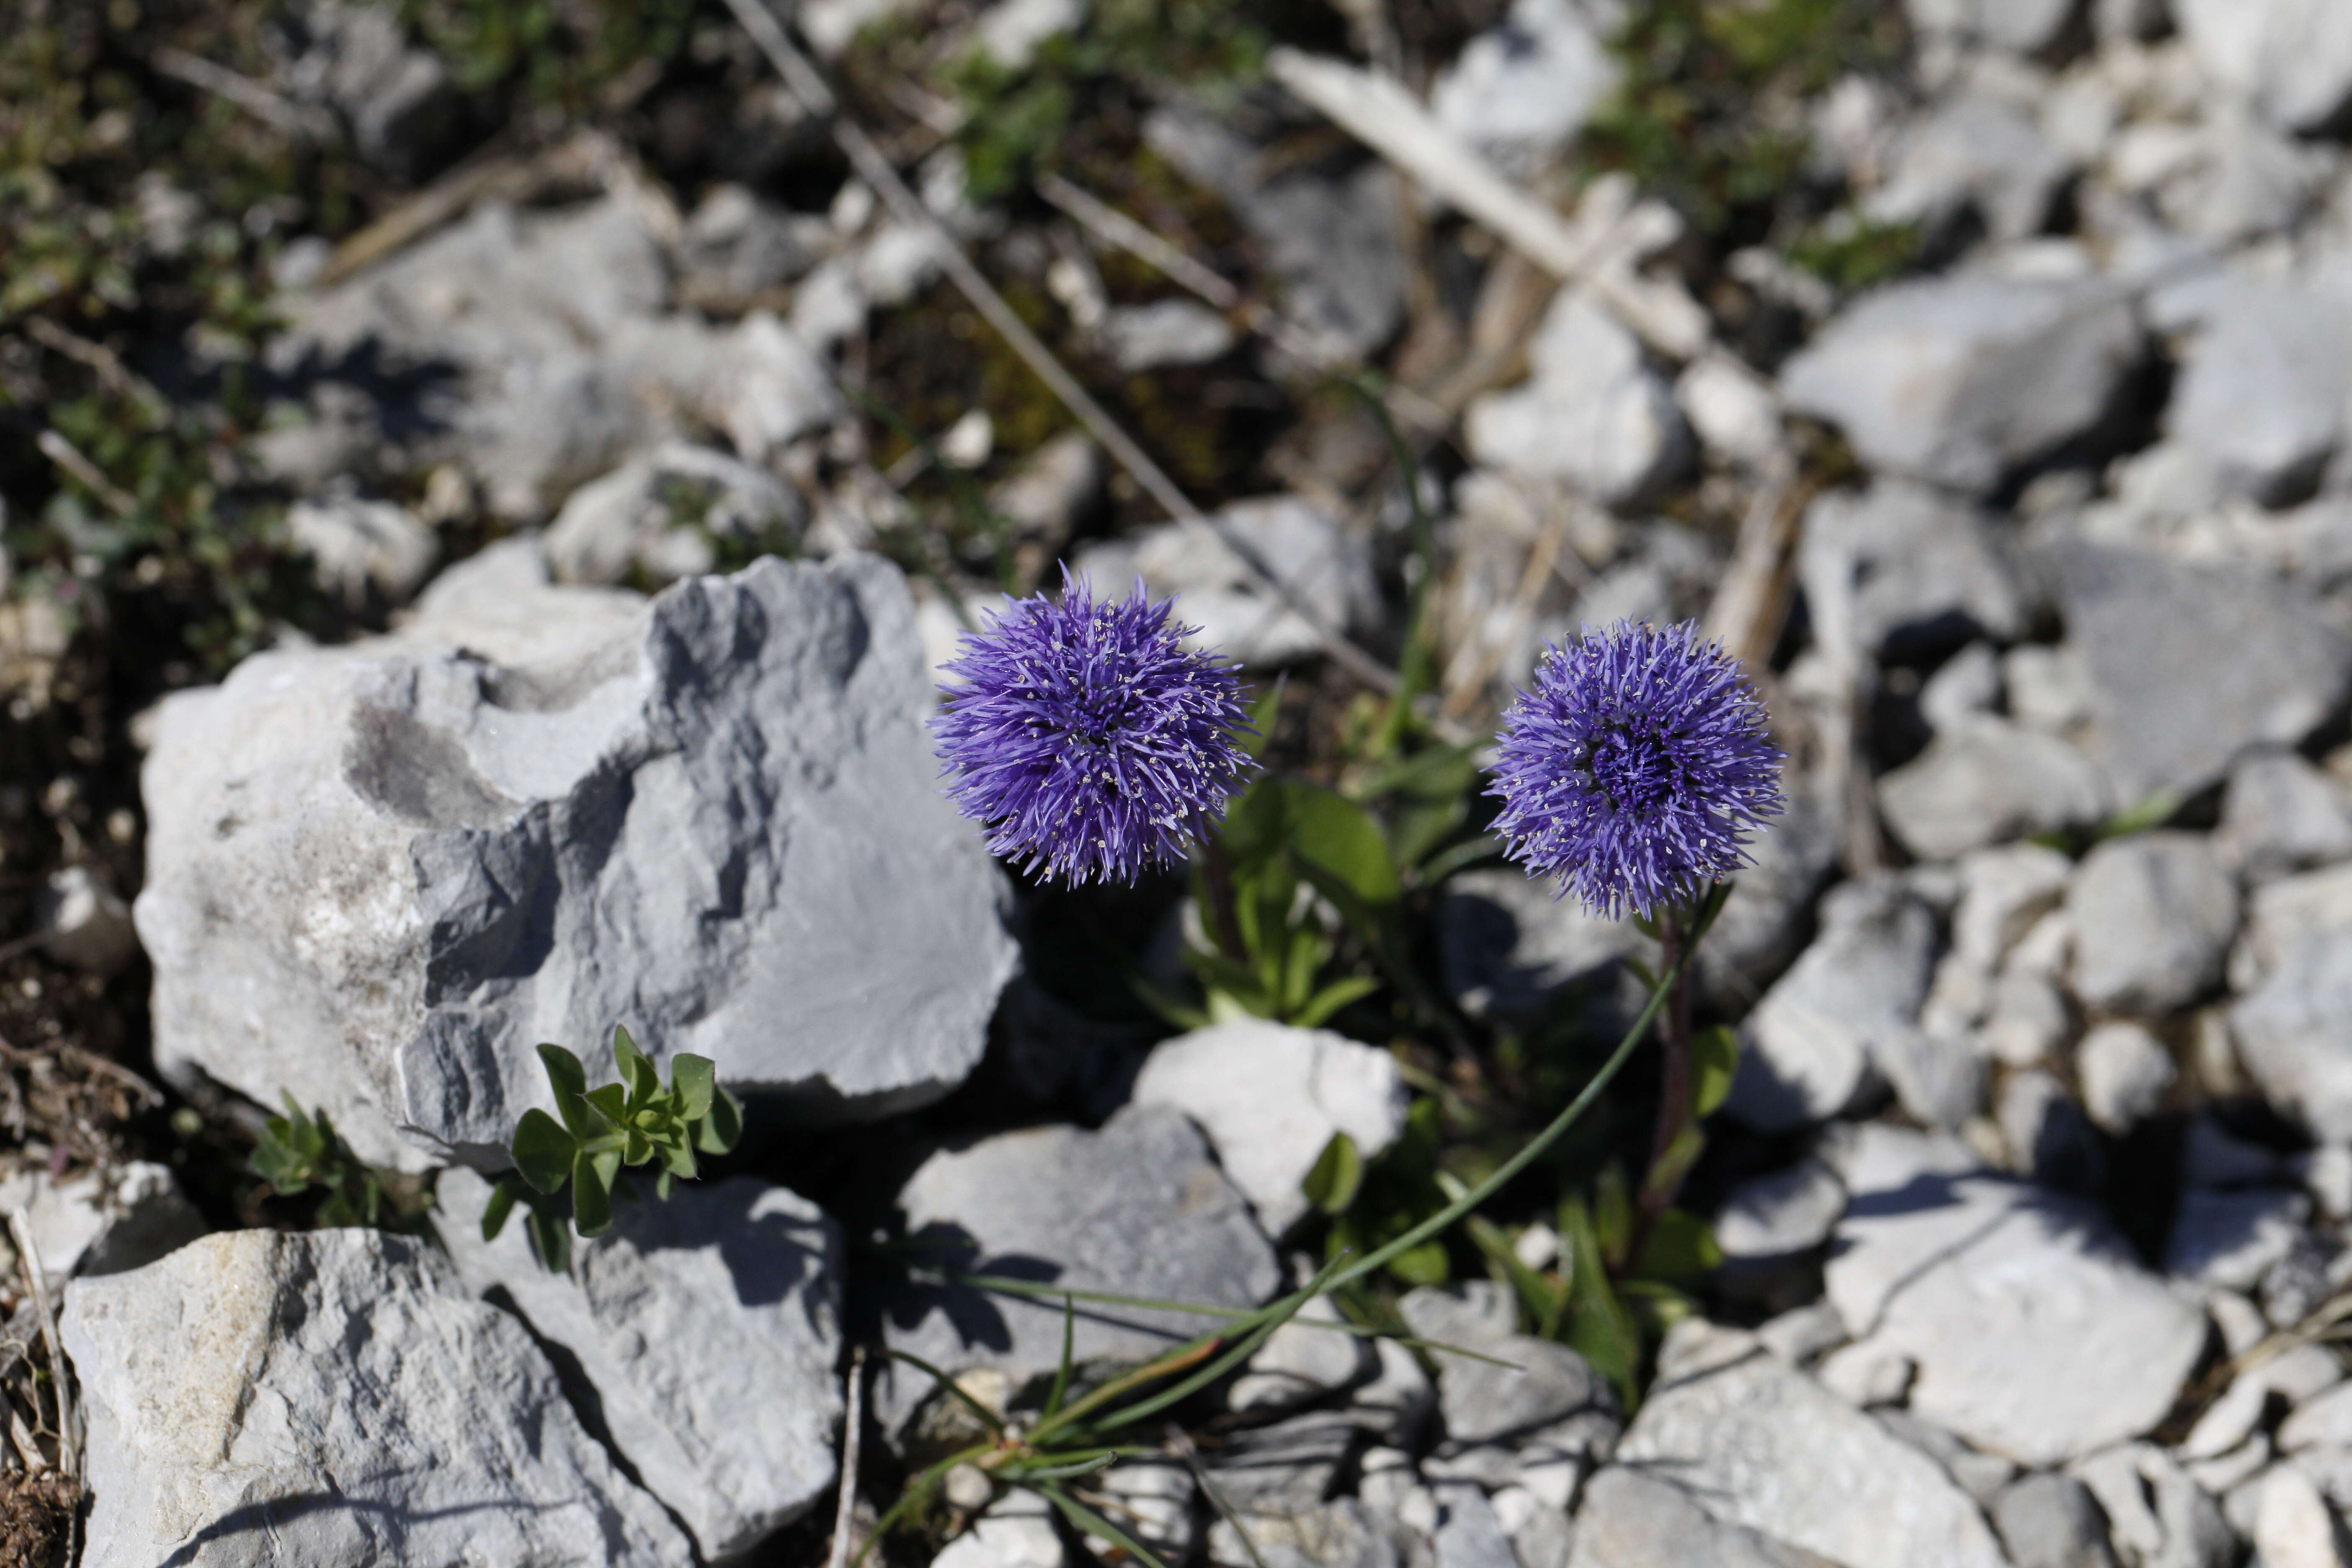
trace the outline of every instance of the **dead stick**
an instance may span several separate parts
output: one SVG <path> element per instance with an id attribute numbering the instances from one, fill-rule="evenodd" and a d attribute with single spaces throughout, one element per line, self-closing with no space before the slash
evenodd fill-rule
<path id="1" fill-rule="evenodd" d="M 1399 675 L 1334 630 L 1265 564 L 1254 546 L 1222 519 L 1205 515 L 1078 383 L 1003 299 L 861 127 L 843 111 L 834 93 L 761 0 L 728 0 L 730 10 L 808 112 L 829 117 L 834 138 L 856 173 L 870 184 L 900 219 L 930 234 L 941 268 L 966 299 L 1110 456 L 1172 518 L 1207 522 L 1251 576 L 1313 629 L 1324 651 L 1358 679 L 1385 695 L 1399 689 Z"/>

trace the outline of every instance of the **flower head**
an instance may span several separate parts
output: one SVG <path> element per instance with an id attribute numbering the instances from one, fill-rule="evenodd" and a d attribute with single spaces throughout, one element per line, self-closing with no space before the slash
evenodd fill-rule
<path id="1" fill-rule="evenodd" d="M 1058 605 L 1041 595 L 1018 602 L 965 641 L 947 670 L 961 683 L 942 687 L 946 700 L 933 728 L 952 795 L 964 813 L 991 829 L 991 850 L 1055 883 L 1126 880 L 1181 858 L 1188 842 L 1212 830 L 1251 763 L 1232 735 L 1246 724 L 1234 668 L 1179 643 L 1190 629 L 1171 622 L 1170 602 L 1151 603 L 1139 584 L 1124 603 L 1097 602 L 1087 584 L 1065 572 L 1065 592 Z"/>
<path id="2" fill-rule="evenodd" d="M 1612 919 L 1629 910 L 1645 915 L 1688 900 L 1744 864 L 1749 834 L 1785 808 L 1779 776 L 1783 754 L 1768 740 L 1763 702 L 1721 645 L 1699 640 L 1695 622 L 1662 628 L 1629 621 L 1544 651 L 1531 691 L 1522 692 L 1504 717 L 1492 794 L 1506 803 L 1495 826 L 1511 856 L 1538 875 L 1559 877 L 1597 912 Z"/>

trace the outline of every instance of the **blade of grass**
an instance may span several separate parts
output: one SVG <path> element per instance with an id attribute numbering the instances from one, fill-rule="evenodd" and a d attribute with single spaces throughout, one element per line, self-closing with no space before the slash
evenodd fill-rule
<path id="1" fill-rule="evenodd" d="M 1166 1568 L 1159 1558 L 1097 1512 L 1071 1498 L 1056 1484 L 1050 1482 L 1034 1489 L 1084 1532 L 1097 1535 L 1124 1550 L 1146 1568 Z"/>
<path id="2" fill-rule="evenodd" d="M 1064 1298 L 1063 1342 L 1058 1368 L 1044 1408 L 1044 1414 L 1049 1417 L 1058 1412 L 1066 1394 L 1072 1371 L 1074 1346 L 1075 1303 L 1066 1292 Z"/>
<path id="3" fill-rule="evenodd" d="M 1329 1281 L 1333 1289 L 1360 1279 L 1445 1230 L 1480 1205 L 1533 1163 L 1578 1121 L 1623 1067 L 1646 1035 L 1729 893 L 1729 882 L 1716 883 L 1701 903 L 1682 954 L 1653 988 L 1644 1007 L 1614 1051 L 1578 1096 L 1546 1128 L 1482 1181 L 1435 1215 L 1348 1267 Z"/>
<path id="4" fill-rule="evenodd" d="M 992 1432 L 1001 1437 L 1006 1434 L 1005 1422 L 959 1385 L 942 1371 L 926 1361 L 908 1352 L 893 1349 L 888 1352 L 891 1358 L 912 1365 L 934 1379 L 943 1390 L 968 1407 Z"/>

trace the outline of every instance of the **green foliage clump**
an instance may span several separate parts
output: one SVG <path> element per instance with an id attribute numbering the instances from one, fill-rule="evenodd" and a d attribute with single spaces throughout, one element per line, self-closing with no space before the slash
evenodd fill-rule
<path id="1" fill-rule="evenodd" d="M 248 1159 L 248 1169 L 268 1184 L 278 1197 L 295 1199 L 315 1191 L 323 1195 L 311 1218 L 324 1227 L 358 1226 L 399 1230 L 413 1229 L 421 1216 L 423 1205 L 405 1205 L 389 1189 L 381 1173 L 360 1159 L 334 1129 L 324 1110 L 310 1116 L 289 1093 L 283 1096 L 287 1114 L 268 1118 L 262 1136 Z"/>
<path id="2" fill-rule="evenodd" d="M 524 1113 L 510 1148 L 517 1171 L 499 1179 L 481 1223 L 484 1239 L 495 1239 L 519 1203 L 529 1210 L 528 1231 L 540 1261 L 551 1269 L 564 1267 L 570 1252 L 561 1197 L 570 1188 L 572 1226 L 584 1238 L 600 1235 L 611 1225 L 615 1184 L 622 1170 L 658 1163 L 657 1196 L 667 1197 L 674 1178 L 694 1179 L 698 1173 L 697 1152 L 716 1155 L 730 1152 L 741 1135 L 741 1110 L 734 1096 L 716 1082 L 714 1064 L 705 1057 L 681 1053 L 672 1063 L 672 1082 L 665 1087 L 655 1064 L 641 1052 L 625 1028 L 615 1027 L 613 1049 L 620 1079 L 591 1090 L 579 1058 L 561 1046 L 544 1043 L 537 1049 L 553 1089 L 561 1120 L 535 1109 Z"/>
<path id="3" fill-rule="evenodd" d="M 530 103 L 575 114 L 590 111 L 635 81 L 653 76 L 686 53 L 698 21 L 724 22 L 724 9 L 704 0 L 403 0 L 401 17 L 417 37 L 449 61 L 459 86 L 471 93 L 509 89 Z"/>
<path id="4" fill-rule="evenodd" d="M 329 151 L 303 149 L 233 105 L 154 74 L 149 57 L 161 41 L 247 72 L 259 69 L 260 5 L 119 0 L 107 5 L 55 5 L 0 37 L 0 337 L 16 350 L 0 361 L 0 476 L 14 505 L 5 546 L 35 586 L 78 580 L 98 589 L 93 609 L 169 660 L 184 651 L 214 673 L 259 643 L 277 620 L 313 621 L 320 605 L 283 529 L 281 510 L 249 483 L 245 446 L 262 416 L 247 374 L 270 327 L 268 271 L 280 229 L 295 222 L 330 229 L 350 216 L 353 170 Z M 182 345 L 163 357 L 162 390 L 129 361 L 135 343 Z M 55 460 L 60 438 L 86 461 L 86 468 Z"/>
<path id="5" fill-rule="evenodd" d="M 1705 237 L 1731 243 L 1750 243 L 1770 230 L 1781 202 L 1800 184 L 1811 145 L 1803 106 L 1847 71 L 1885 67 L 1897 57 L 1904 42 L 1900 8 L 1861 0 L 1654 0 L 1631 9 L 1627 25 L 1612 45 L 1623 75 L 1619 90 L 1585 132 L 1585 148 L 1601 165 L 1627 170 L 1647 189 L 1676 202 Z"/>
<path id="6" fill-rule="evenodd" d="M 1909 269 L 1921 256 L 1923 238 L 1916 223 L 1890 224 L 1858 218 L 1842 212 L 1798 235 L 1784 249 L 1789 260 L 1843 293 L 1854 293 L 1892 279 Z"/>
<path id="7" fill-rule="evenodd" d="M 974 199 L 998 200 L 1051 164 L 1088 98 L 1109 81 L 1183 82 L 1197 88 L 1241 82 L 1258 75 L 1274 37 L 1259 10 L 1227 0 L 1099 0 L 1083 30 L 1046 39 L 1025 68 L 1009 68 L 983 52 L 974 52 L 955 66 L 950 79 L 967 114 L 959 136 Z"/>

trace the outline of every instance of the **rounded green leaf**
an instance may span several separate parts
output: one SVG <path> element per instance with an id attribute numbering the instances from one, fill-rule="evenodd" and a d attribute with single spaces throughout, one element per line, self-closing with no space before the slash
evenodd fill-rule
<path id="1" fill-rule="evenodd" d="M 570 1131 L 541 1110 L 528 1110 L 519 1123 L 511 1151 L 519 1173 L 537 1191 L 551 1194 L 559 1191 L 569 1175 L 579 1144 Z"/>
<path id="2" fill-rule="evenodd" d="M 716 1090 L 709 1115 L 698 1124 L 695 1146 L 703 1153 L 725 1154 L 735 1147 L 741 1135 L 741 1107 L 732 1093 L 720 1085 Z"/>
<path id="3" fill-rule="evenodd" d="M 1359 1147 L 1347 1132 L 1334 1132 L 1302 1183 L 1302 1193 L 1318 1211 L 1335 1215 L 1347 1210 L 1354 1201 L 1363 1180 L 1364 1163 Z"/>
<path id="4" fill-rule="evenodd" d="M 609 1227 L 613 1215 L 610 1181 L 617 1160 L 613 1156 L 591 1153 L 583 1149 L 572 1163 L 573 1201 L 576 1230 L 583 1237 L 595 1237 Z"/>
<path id="5" fill-rule="evenodd" d="M 679 1114 L 688 1121 L 700 1121 L 709 1113 L 716 1086 L 714 1063 L 709 1058 L 698 1055 L 681 1053 L 672 1062 L 672 1081 L 677 1097 Z"/>
<path id="6" fill-rule="evenodd" d="M 560 1045 L 541 1043 L 537 1051 L 558 1099 L 567 1094 L 584 1095 L 588 1087 L 584 1068 L 576 1056 Z"/>

